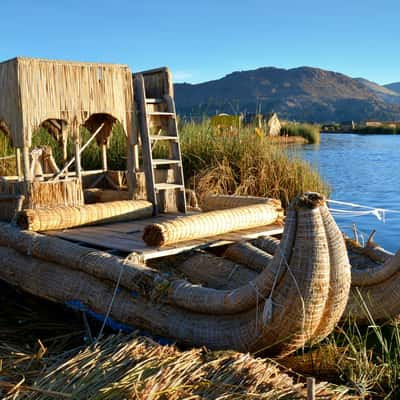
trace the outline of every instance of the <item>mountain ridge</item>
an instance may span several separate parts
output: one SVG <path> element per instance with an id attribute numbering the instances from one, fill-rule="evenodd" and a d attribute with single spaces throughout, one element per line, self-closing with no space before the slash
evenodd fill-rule
<path id="1" fill-rule="evenodd" d="M 232 72 L 221 78 L 196 84 L 184 83 L 175 84 L 175 98 L 178 114 L 198 117 L 205 114 L 210 115 L 220 112 L 224 112 L 232 114 L 240 112 L 255 112 L 260 109 L 264 113 L 275 111 L 283 118 L 302 121 L 325 122 L 351 120 L 360 121 L 370 119 L 389 120 L 400 119 L 400 94 L 386 85 L 382 86 L 362 78 L 352 78 L 342 73 L 306 66 L 288 69 L 273 67 L 261 67 L 253 70 L 239 71 Z"/>

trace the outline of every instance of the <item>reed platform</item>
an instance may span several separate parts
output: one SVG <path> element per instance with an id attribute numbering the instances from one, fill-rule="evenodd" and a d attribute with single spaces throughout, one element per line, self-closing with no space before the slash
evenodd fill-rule
<path id="1" fill-rule="evenodd" d="M 282 234 L 284 227 L 280 224 L 276 224 L 255 228 L 235 231 L 226 234 L 213 236 L 200 239 L 187 241 L 160 247 L 155 247 L 147 245 L 142 239 L 144 229 L 147 225 L 166 221 L 196 213 L 167 213 L 155 217 L 138 220 L 123 222 L 100 225 L 45 232 L 46 234 L 85 245 L 89 245 L 104 250 L 111 253 L 128 253 L 137 257 L 137 262 L 145 262 L 146 260 L 164 257 L 181 253 L 189 250 L 210 248 L 224 245 L 243 240 L 248 240 L 267 235 L 275 235 Z"/>

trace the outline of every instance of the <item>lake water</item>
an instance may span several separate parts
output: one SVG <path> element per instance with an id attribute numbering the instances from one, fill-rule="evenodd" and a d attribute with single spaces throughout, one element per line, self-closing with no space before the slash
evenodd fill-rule
<path id="1" fill-rule="evenodd" d="M 305 159 L 317 168 L 322 176 L 328 181 L 332 188 L 331 199 L 354 203 L 374 207 L 400 211 L 400 135 L 366 135 L 344 134 L 322 134 L 320 145 L 307 145 L 297 150 L 299 156 Z M 396 251 L 400 246 L 400 214 L 386 212 L 384 223 L 372 215 L 362 216 L 335 216 L 338 225 L 349 234 L 354 222 L 358 229 L 367 238 L 373 228 L 377 231 L 375 241 L 390 251 Z M 331 204 L 331 207 L 349 210 L 357 210 L 340 205 Z"/>

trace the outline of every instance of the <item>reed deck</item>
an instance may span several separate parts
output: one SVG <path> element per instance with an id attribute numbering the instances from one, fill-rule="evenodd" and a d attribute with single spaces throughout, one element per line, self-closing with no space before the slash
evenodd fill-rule
<path id="1" fill-rule="evenodd" d="M 158 247 L 148 246 L 142 239 L 144 228 L 150 224 L 163 222 L 173 219 L 182 217 L 185 214 L 163 214 L 156 217 L 125 222 L 83 227 L 69 229 L 56 231 L 47 231 L 46 234 L 68 240 L 97 247 L 111 252 L 116 251 L 127 253 L 137 256 L 137 260 L 141 262 L 151 259 L 164 257 L 195 249 L 202 249 L 224 245 L 242 240 L 247 240 L 256 238 L 265 235 L 275 235 L 283 233 L 283 226 L 276 224 L 249 229 L 236 231 L 225 234 L 177 243 L 173 245 Z"/>

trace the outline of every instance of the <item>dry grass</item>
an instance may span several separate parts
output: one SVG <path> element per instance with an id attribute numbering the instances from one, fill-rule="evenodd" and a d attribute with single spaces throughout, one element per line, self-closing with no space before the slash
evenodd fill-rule
<path id="1" fill-rule="evenodd" d="M 6 400 L 33 399 L 108 399 L 158 399 L 250 399 L 306 399 L 304 378 L 296 374 L 291 377 L 280 369 L 274 361 L 234 352 L 211 352 L 204 348 L 183 351 L 174 346 L 163 346 L 148 338 L 135 335 L 109 335 L 91 346 L 86 344 L 84 326 L 78 314 L 68 312 L 59 307 L 24 294 L 19 294 L 5 284 L 0 284 L 2 307 L 0 314 L 0 397 Z M 320 382 L 317 386 L 317 399 L 348 398 L 349 389 Z M 90 320 L 93 335 L 97 335 L 100 325 Z"/>
<path id="2" fill-rule="evenodd" d="M 308 163 L 293 156 L 289 157 L 286 145 L 281 146 L 275 143 L 273 138 L 257 136 L 252 128 L 244 129 L 232 134 L 229 132 L 221 133 L 213 129 L 206 120 L 199 124 L 186 124 L 181 127 L 181 139 L 185 173 L 187 180 L 191 180 L 200 197 L 205 194 L 233 194 L 262 196 L 279 198 L 285 206 L 298 194 L 307 191 L 315 191 L 325 194 L 329 194 L 329 187 L 315 170 Z"/>

